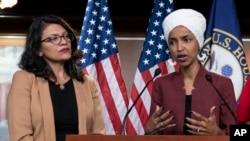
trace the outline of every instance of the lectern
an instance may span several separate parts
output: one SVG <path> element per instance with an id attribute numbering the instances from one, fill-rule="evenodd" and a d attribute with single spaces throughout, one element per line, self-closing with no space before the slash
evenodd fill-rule
<path id="1" fill-rule="evenodd" d="M 66 137 L 66 141 L 229 141 L 229 136 L 197 136 L 189 135 L 191 136 L 179 135 L 143 135 L 133 136 L 127 135 L 129 136 L 115 135 L 67 135 Z"/>

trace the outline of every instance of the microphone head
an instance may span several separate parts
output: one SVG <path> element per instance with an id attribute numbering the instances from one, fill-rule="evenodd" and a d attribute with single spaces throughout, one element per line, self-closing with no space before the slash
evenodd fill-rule
<path id="1" fill-rule="evenodd" d="M 157 68 L 154 73 L 154 77 L 158 76 L 161 72 L 161 69 L 159 68 Z"/>
<path id="2" fill-rule="evenodd" d="M 206 77 L 205 75 L 207 82 L 208 80 L 211 84 L 212 82 L 212 76 L 210 74 L 206 74 Z"/>

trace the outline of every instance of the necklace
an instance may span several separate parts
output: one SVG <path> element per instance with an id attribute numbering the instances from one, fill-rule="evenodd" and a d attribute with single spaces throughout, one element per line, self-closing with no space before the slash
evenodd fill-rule
<path id="1" fill-rule="evenodd" d="M 63 84 L 55 83 L 55 85 L 59 87 L 60 90 L 64 90 L 65 89 L 65 85 Z"/>
<path id="2" fill-rule="evenodd" d="M 60 90 L 64 90 L 65 88 L 65 84 L 62 84 L 66 82 L 67 82 L 67 78 L 64 74 L 63 79 L 62 77 L 59 82 L 58 79 L 59 81 L 59 77 L 55 80 L 58 80 L 53 82 L 57 85 L 58 85 Z M 59 83 L 60 82 L 62 83 Z"/>
<path id="3" fill-rule="evenodd" d="M 59 84 L 59 86 L 60 90 L 64 90 L 65 88 L 64 84 Z"/>

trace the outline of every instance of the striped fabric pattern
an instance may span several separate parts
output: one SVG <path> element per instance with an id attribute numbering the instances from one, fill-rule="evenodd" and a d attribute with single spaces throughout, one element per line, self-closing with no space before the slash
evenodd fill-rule
<path id="1" fill-rule="evenodd" d="M 122 124 L 122 120 L 127 109 L 128 103 L 127 91 L 126 90 L 125 83 L 122 77 L 120 64 L 120 60 L 117 45 L 115 38 L 107 0 L 88 0 L 84 19 L 80 37 L 78 47 L 84 53 L 84 57 L 80 60 L 82 64 L 80 69 L 97 80 L 100 89 L 103 114 L 105 122 L 106 134 L 114 135 L 120 133 Z"/>
<path id="2" fill-rule="evenodd" d="M 162 22 L 167 15 L 174 10 L 173 4 L 173 0 L 155 0 L 153 9 L 151 15 L 152 13 L 149 23 L 145 40 L 143 45 L 143 49 L 140 56 L 131 92 L 131 97 L 129 101 L 129 108 L 133 104 L 136 98 L 140 95 L 141 91 L 148 81 L 150 81 L 154 75 L 154 73 L 157 68 L 161 68 L 161 75 L 167 74 L 176 71 L 179 67 L 173 63 L 166 41 L 163 35 Z M 148 119 L 148 115 L 150 110 L 151 100 L 152 83 L 150 83 L 137 102 L 129 115 L 126 126 L 126 133 L 129 135 L 144 135 L 144 127 Z"/>

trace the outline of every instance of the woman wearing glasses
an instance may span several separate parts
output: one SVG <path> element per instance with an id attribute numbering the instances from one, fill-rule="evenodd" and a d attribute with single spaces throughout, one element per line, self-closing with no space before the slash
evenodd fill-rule
<path id="1" fill-rule="evenodd" d="M 8 97 L 8 121 L 10 141 L 19 141 L 23 140 L 36 141 L 65 141 L 65 136 L 69 134 L 105 134 L 105 130 L 99 97 L 99 92 L 95 80 L 84 74 L 77 68 L 78 60 L 82 57 L 82 53 L 77 48 L 77 40 L 74 31 L 66 21 L 59 17 L 55 16 L 45 16 L 34 19 L 29 29 L 27 36 L 25 49 L 18 64 L 21 70 L 17 71 L 14 75 Z"/>

